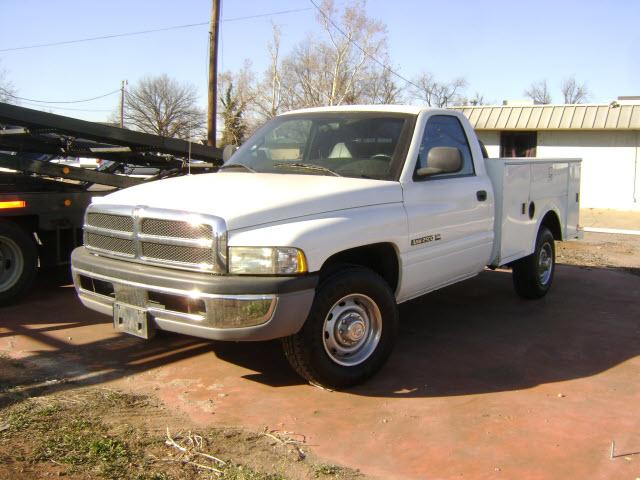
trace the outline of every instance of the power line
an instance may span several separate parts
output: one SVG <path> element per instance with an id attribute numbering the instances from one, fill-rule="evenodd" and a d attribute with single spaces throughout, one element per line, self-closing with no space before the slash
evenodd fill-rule
<path id="1" fill-rule="evenodd" d="M 132 36 L 140 35 L 158 32 L 191 28 L 200 26 L 209 25 L 209 22 L 202 22 L 198 23 L 186 24 L 153 29 L 113 34 L 109 34 L 93 37 L 55 42 L 30 45 L 0 49 L 0 53 L 5 52 L 24 50 L 47 47 L 74 44 L 92 41 Z M 258 18 L 312 10 L 308 8 L 292 9 L 253 15 L 220 20 L 223 22 L 230 22 Z"/>
<path id="2" fill-rule="evenodd" d="M 50 105 L 46 105 L 30 103 L 25 103 L 26 106 L 31 107 L 38 107 L 39 109 L 43 109 L 61 110 L 68 111 L 91 112 L 112 112 L 115 110 L 101 109 L 85 109 L 81 108 L 61 107 L 54 106 Z"/>
<path id="3" fill-rule="evenodd" d="M 0 88 L 4 94 L 12 98 L 28 102 L 50 104 L 68 104 L 83 103 L 106 97 L 114 94 L 120 92 L 120 89 L 115 90 L 101 95 L 86 99 L 77 100 L 59 101 L 40 100 L 32 99 L 27 98 L 14 95 L 9 92 L 1 87 Z"/>
<path id="4" fill-rule="evenodd" d="M 220 22 L 230 22 L 258 18 L 291 13 L 296 13 L 306 11 L 313 9 L 310 7 L 305 7 L 307 8 L 302 8 L 286 10 L 268 13 L 258 14 L 247 16 L 238 17 L 225 19 L 221 19 Z"/>
<path id="5" fill-rule="evenodd" d="M 383 62 L 378 59 L 363 48 L 336 24 L 327 13 L 326 14 L 314 0 L 309 0 L 310 2 L 327 21 L 341 34 L 353 45 L 365 55 L 382 67 L 402 80 L 416 88 L 421 89 L 418 85 L 396 72 Z"/>

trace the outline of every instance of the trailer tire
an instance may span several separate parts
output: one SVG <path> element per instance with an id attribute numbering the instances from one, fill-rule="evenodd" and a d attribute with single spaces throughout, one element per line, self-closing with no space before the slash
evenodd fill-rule
<path id="1" fill-rule="evenodd" d="M 350 267 L 335 272 L 322 281 L 317 290 L 311 310 L 301 330 L 296 334 L 282 339 L 284 352 L 289 362 L 296 372 L 311 383 L 332 389 L 347 387 L 361 383 L 378 371 L 386 361 L 393 348 L 397 334 L 398 312 L 393 292 L 383 278 L 371 270 L 360 267 Z"/>
<path id="2" fill-rule="evenodd" d="M 11 222 L 0 221 L 0 306 L 10 303 L 29 290 L 36 276 L 38 263 L 38 255 L 35 241 L 29 233 L 19 226 Z"/>
<path id="3" fill-rule="evenodd" d="M 521 297 L 528 299 L 536 299 L 545 296 L 552 284 L 555 270 L 555 247 L 553 234 L 546 226 L 542 226 L 538 233 L 534 253 L 515 262 L 512 266 L 512 272 L 514 288 Z"/>

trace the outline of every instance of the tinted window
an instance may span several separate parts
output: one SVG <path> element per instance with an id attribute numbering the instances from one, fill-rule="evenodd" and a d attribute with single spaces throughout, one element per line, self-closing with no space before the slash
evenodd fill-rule
<path id="1" fill-rule="evenodd" d="M 434 175 L 433 178 L 474 174 L 474 168 L 471 152 L 466 135 L 461 124 L 457 118 L 453 116 L 443 115 L 437 115 L 429 118 L 424 133 L 420 149 L 417 168 L 428 167 L 427 160 L 430 149 L 436 147 L 454 147 L 459 149 L 463 158 L 463 166 L 461 171 L 454 174 L 450 174 Z"/>
<path id="2" fill-rule="evenodd" d="M 403 160 L 398 152 L 402 133 L 407 121 L 407 116 L 379 113 L 361 114 L 350 112 L 337 114 L 284 115 L 271 121 L 255 134 L 234 154 L 228 163 L 245 165 L 258 172 L 270 173 L 330 175 L 388 180 L 393 179 L 397 169 L 393 166 Z"/>

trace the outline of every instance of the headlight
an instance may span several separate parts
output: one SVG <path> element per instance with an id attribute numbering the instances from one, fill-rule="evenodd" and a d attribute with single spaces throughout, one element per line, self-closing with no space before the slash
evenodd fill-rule
<path id="1" fill-rule="evenodd" d="M 307 265 L 305 255 L 301 250 L 291 247 L 229 247 L 229 273 L 234 274 L 277 275 L 291 275 L 307 272 Z"/>

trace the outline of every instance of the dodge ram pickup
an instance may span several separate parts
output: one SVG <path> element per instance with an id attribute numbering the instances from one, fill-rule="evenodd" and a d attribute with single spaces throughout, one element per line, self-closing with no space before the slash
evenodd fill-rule
<path id="1" fill-rule="evenodd" d="M 488 158 L 468 120 L 457 111 L 417 107 L 376 105 L 316 108 L 289 112 L 270 120 L 229 157 L 218 172 L 156 181 L 95 198 L 85 215 L 84 244 L 72 253 L 72 274 L 79 298 L 85 306 L 112 317 L 116 330 L 150 339 L 158 329 L 215 340 L 254 341 L 281 338 L 286 357 L 297 372 L 311 382 L 337 389 L 362 382 L 380 369 L 394 347 L 398 321 L 398 304 L 476 275 L 486 267 L 510 266 L 516 293 L 529 300 L 545 296 L 552 284 L 555 266 L 555 241 L 580 237 L 579 216 L 580 159 Z"/>

